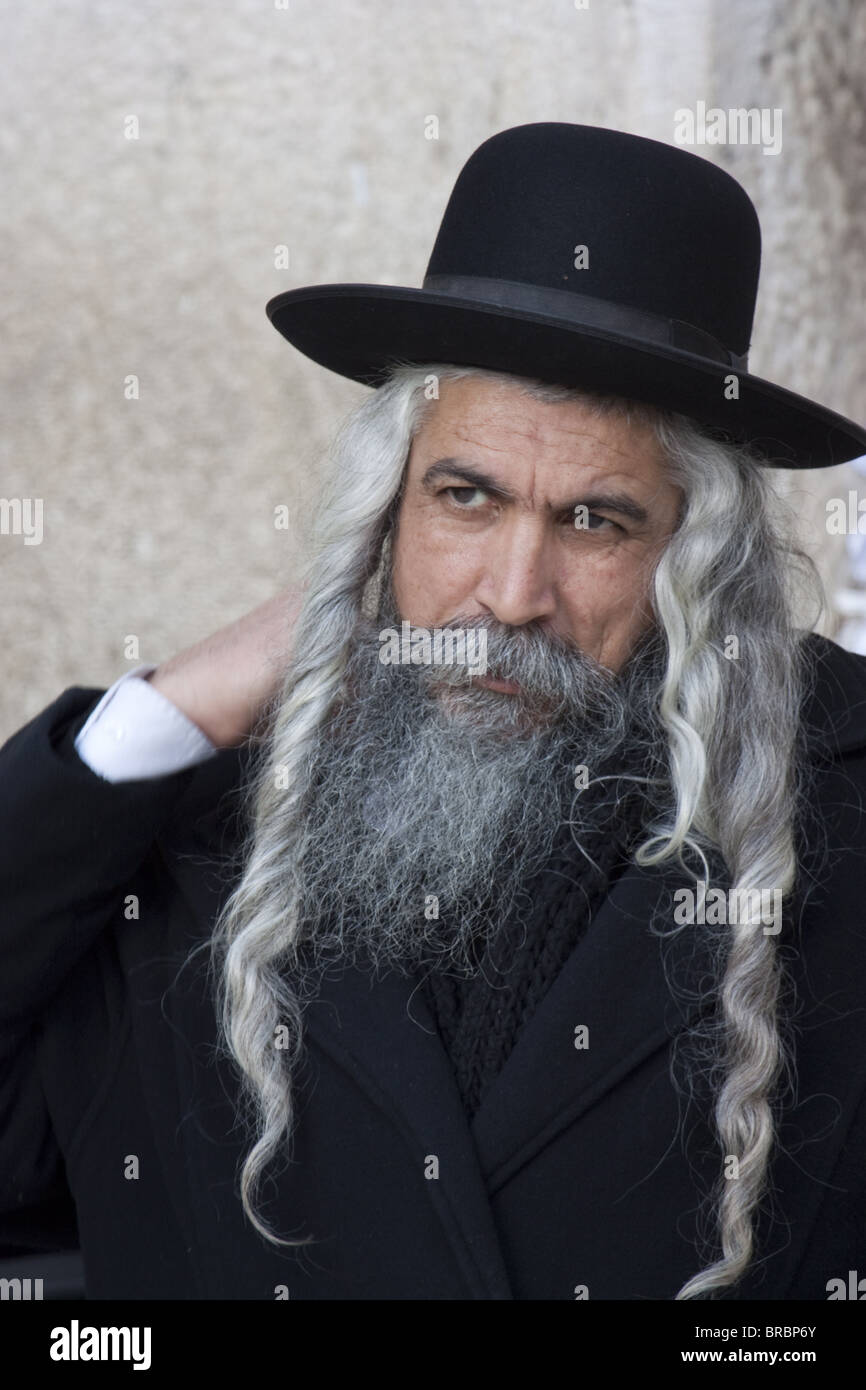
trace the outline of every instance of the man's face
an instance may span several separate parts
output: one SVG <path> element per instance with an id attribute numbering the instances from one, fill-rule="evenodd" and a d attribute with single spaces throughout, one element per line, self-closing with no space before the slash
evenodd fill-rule
<path id="1" fill-rule="evenodd" d="M 534 620 L 617 673 L 652 620 L 649 593 L 652 568 L 676 525 L 681 492 L 667 479 L 660 451 L 649 430 L 609 418 L 593 418 L 582 404 L 539 402 L 515 387 L 472 378 L 441 382 L 440 395 L 413 441 L 393 545 L 393 592 L 401 617 L 418 626 L 435 629 L 485 615 L 515 628 Z"/>
<path id="2" fill-rule="evenodd" d="M 361 615 L 348 645 L 343 693 L 321 731 L 306 805 L 302 916 L 317 966 L 360 949 L 380 967 L 446 960 L 464 972 L 480 968 L 480 946 L 525 907 L 527 887 L 558 841 L 591 865 L 599 848 L 630 839 L 638 785 L 651 774 L 657 796 L 666 752 L 664 733 L 655 716 L 664 650 L 658 642 L 637 640 L 652 623 L 647 597 L 652 565 L 675 523 L 679 494 L 667 481 L 648 433 L 588 417 L 582 406 L 534 402 L 513 385 L 449 381 L 412 447 L 403 497 L 375 615 Z M 469 663 L 382 661 L 382 639 L 400 620 L 429 629 L 475 626 L 486 634 L 487 675 L 473 674 Z M 586 506 L 588 526 L 575 526 L 575 505 Z M 428 919 L 423 907 L 433 896 L 438 912 Z"/>

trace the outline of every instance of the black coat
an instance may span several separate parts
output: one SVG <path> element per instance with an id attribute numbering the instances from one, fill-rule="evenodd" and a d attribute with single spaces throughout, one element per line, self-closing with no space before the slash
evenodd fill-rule
<path id="1" fill-rule="evenodd" d="M 248 1141 L 235 1122 L 233 1072 L 213 1056 L 214 1014 L 202 966 L 178 971 L 190 947 L 206 938 L 230 878 L 217 867 L 234 842 L 237 786 L 248 752 L 228 750 L 199 767 L 152 781 L 110 785 L 79 761 L 71 740 L 102 692 L 75 686 L 19 731 L 1 750 L 2 1086 L 0 1093 L 0 1244 L 12 1250 L 82 1244 L 89 1297 L 274 1299 L 283 1285 L 292 1299 L 573 1299 L 582 1285 L 591 1299 L 670 1299 L 697 1268 L 698 1206 L 721 1168 L 701 1084 L 691 1104 L 670 1082 L 671 1041 L 696 1022 L 700 1006 L 674 1000 L 665 976 L 699 982 L 706 964 L 690 930 L 664 945 L 645 925 L 670 875 L 631 868 L 617 883 L 524 1032 L 470 1125 L 421 990 L 393 975 L 376 984 L 352 969 L 328 981 L 307 1015 L 300 1119 L 292 1157 L 266 1210 L 282 1231 L 316 1238 L 298 1253 L 275 1251 L 243 1220 L 235 1178 Z M 798 1096 L 787 1108 L 760 1233 L 762 1256 L 737 1293 L 745 1298 L 826 1300 L 827 1281 L 866 1270 L 866 870 L 863 806 L 866 787 L 866 660 L 814 636 L 820 678 L 808 711 L 830 752 L 814 751 L 819 774 L 805 859 L 814 878 L 802 917 L 778 938 L 795 986 Z M 574 1047 L 577 1026 L 589 1028 L 589 1048 Z M 124 913 L 130 893 L 139 899 L 138 921 Z"/>

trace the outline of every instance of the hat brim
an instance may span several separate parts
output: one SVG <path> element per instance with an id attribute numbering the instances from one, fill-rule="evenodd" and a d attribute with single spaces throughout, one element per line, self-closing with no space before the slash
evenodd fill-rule
<path id="1" fill-rule="evenodd" d="M 440 363 L 481 367 L 630 398 L 680 412 L 737 441 L 747 442 L 768 465 L 786 468 L 816 468 L 837 465 L 866 453 L 866 428 L 771 382 L 684 350 L 562 320 L 544 314 L 412 288 L 349 283 L 304 287 L 278 294 L 265 308 L 274 327 L 299 351 L 327 369 L 368 386 L 380 386 L 393 365 Z M 724 387 L 732 374 L 738 376 L 738 398 L 729 399 Z"/>

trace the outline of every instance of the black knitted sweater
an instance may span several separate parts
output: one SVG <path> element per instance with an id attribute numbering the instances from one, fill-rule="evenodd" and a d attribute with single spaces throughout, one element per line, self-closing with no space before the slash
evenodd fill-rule
<path id="1" fill-rule="evenodd" d="M 515 911 L 479 951 L 482 969 L 467 980 L 437 968 L 426 975 L 423 987 L 451 1062 L 468 1117 L 474 1116 L 490 1084 L 500 1072 L 526 1024 L 579 941 L 614 881 L 624 870 L 641 833 L 647 805 L 632 781 L 605 784 L 595 798 L 588 830 L 579 837 L 583 855 L 568 824 L 561 829 L 548 862 L 527 887 L 528 912 Z M 592 787 L 582 794 L 581 807 L 586 797 L 593 799 Z"/>

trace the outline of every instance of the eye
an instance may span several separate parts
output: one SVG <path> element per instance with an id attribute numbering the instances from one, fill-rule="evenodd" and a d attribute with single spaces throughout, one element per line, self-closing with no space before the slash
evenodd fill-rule
<path id="1" fill-rule="evenodd" d="M 486 494 L 481 488 L 467 485 L 453 485 L 443 489 L 442 492 L 447 495 L 450 494 L 454 504 L 458 509 L 469 510 L 475 510 L 479 508 L 471 505 L 467 502 L 462 502 L 457 500 L 455 494 L 476 494 L 482 498 L 486 498 Z"/>
<path id="2" fill-rule="evenodd" d="M 587 525 L 575 526 L 574 517 L 570 512 L 565 519 L 571 529 L 579 532 L 589 530 L 598 532 L 608 528 L 624 532 L 624 528 L 617 523 L 599 513 L 590 511 L 587 515 Z M 602 525 L 593 524 L 593 519 L 597 522 Z"/>

